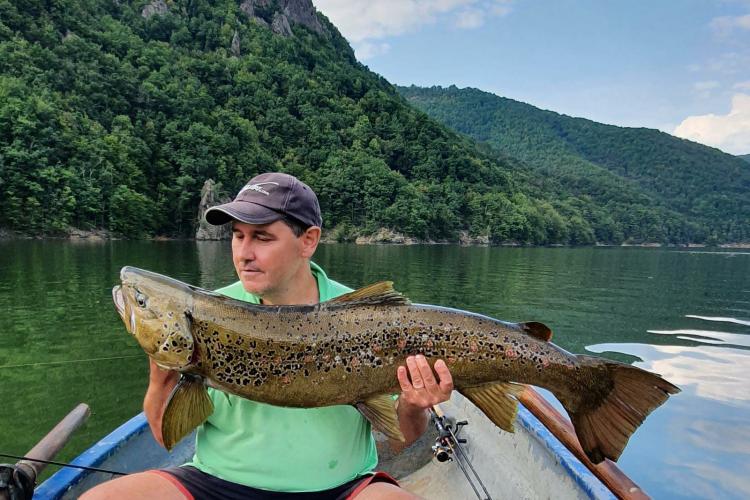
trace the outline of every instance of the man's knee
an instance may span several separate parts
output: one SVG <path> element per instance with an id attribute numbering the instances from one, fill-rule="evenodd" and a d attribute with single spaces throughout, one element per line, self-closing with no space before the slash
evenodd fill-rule
<path id="1" fill-rule="evenodd" d="M 81 500 L 100 500 L 130 498 L 137 499 L 180 500 L 185 500 L 186 496 L 177 485 L 160 473 L 150 472 L 144 472 L 125 476 L 102 483 L 88 491 L 81 496 Z"/>
<path id="2" fill-rule="evenodd" d="M 355 498 L 357 500 L 378 500 L 376 499 L 411 500 L 419 499 L 421 498 L 393 484 L 384 482 L 375 482 L 377 483 L 372 483 L 363 489 Z"/>

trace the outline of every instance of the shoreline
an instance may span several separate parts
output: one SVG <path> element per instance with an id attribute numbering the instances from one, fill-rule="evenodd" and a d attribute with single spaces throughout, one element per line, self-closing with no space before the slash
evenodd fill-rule
<path id="1" fill-rule="evenodd" d="M 331 236 L 320 239 L 322 244 L 345 243 L 360 245 L 402 246 L 423 245 L 455 245 L 468 247 L 547 248 L 590 248 L 594 247 L 611 248 L 676 248 L 701 249 L 710 248 L 733 249 L 750 249 L 750 242 L 740 242 L 724 243 L 712 246 L 700 243 L 690 243 L 671 245 L 655 242 L 613 244 L 601 243 L 596 243 L 588 245 L 569 245 L 559 244 L 539 245 L 523 244 L 516 242 L 489 243 L 487 238 L 472 238 L 463 232 L 459 236 L 459 240 L 424 240 L 406 236 L 387 230 L 365 237 L 361 236 L 351 241 L 338 241 Z M 228 240 L 200 240 L 196 238 L 157 236 L 141 239 L 133 239 L 114 236 L 108 230 L 72 230 L 66 235 L 52 235 L 32 236 L 0 228 L 0 240 L 65 240 L 73 242 L 99 242 L 128 240 L 129 241 L 230 241 Z"/>

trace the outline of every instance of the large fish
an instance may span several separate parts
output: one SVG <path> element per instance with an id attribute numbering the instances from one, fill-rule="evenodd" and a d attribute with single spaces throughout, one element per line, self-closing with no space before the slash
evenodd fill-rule
<path id="1" fill-rule="evenodd" d="M 459 310 L 411 303 L 387 282 L 378 283 L 317 305 L 261 306 L 235 300 L 147 271 L 125 266 L 121 272 L 122 285 L 113 289 L 114 302 L 128 330 L 157 365 L 184 374 L 166 406 L 162 428 L 165 447 L 170 448 L 214 411 L 204 385 L 256 401 L 287 407 L 315 407 L 343 404 L 355 405 L 375 427 L 394 439 L 402 439 L 391 394 L 399 391 L 395 368 L 409 355 L 421 353 L 432 362 L 442 357 L 450 368 L 456 389 L 475 404 L 499 427 L 512 431 L 517 408 L 518 382 L 547 388 L 559 399 L 571 418 L 583 450 L 594 463 L 617 459 L 634 431 L 652 411 L 680 389 L 658 376 L 627 364 L 589 356 L 571 354 L 550 342 L 551 330 L 539 322 L 511 323 Z"/>

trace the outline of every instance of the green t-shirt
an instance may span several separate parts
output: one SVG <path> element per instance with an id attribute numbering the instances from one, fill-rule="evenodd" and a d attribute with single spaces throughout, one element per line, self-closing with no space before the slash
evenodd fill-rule
<path id="1" fill-rule="evenodd" d="M 252 401 L 209 388 L 209 393 L 215 408 L 213 414 L 197 430 L 195 454 L 190 464 L 205 472 L 228 481 L 266 490 L 291 492 L 318 491 L 333 488 L 373 470 L 377 464 L 377 453 L 369 422 L 352 406 L 344 405 L 305 409 L 280 407 Z M 320 267 L 311 262 L 311 270 L 317 281 L 321 302 L 337 297 L 352 290 L 330 279 Z M 217 291 L 227 296 L 258 304 L 260 298 L 245 291 L 240 281 Z"/>

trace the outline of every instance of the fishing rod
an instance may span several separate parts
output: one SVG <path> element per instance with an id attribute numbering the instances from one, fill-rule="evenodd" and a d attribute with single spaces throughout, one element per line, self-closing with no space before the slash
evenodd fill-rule
<path id="1" fill-rule="evenodd" d="M 80 469 L 88 471 L 106 473 L 117 475 L 129 475 L 129 473 L 93 467 L 78 465 L 67 463 L 48 460 L 35 459 L 29 457 L 0 453 L 0 457 L 13 458 L 13 459 L 29 461 L 41 463 L 48 465 L 54 465 L 64 467 Z"/>
<path id="2" fill-rule="evenodd" d="M 455 432 L 452 424 L 447 420 L 439 406 L 436 405 L 429 409 L 433 422 L 438 432 L 438 436 L 432 448 L 433 453 L 436 459 L 440 462 L 453 461 L 457 463 L 476 495 L 481 500 L 493 500 L 464 450 L 461 445 L 467 443 L 466 439 L 459 438 L 458 434 L 463 427 L 469 424 L 466 420 L 455 423 Z M 476 486 L 475 481 L 480 486 L 484 493 L 485 497 L 483 497 Z"/>

